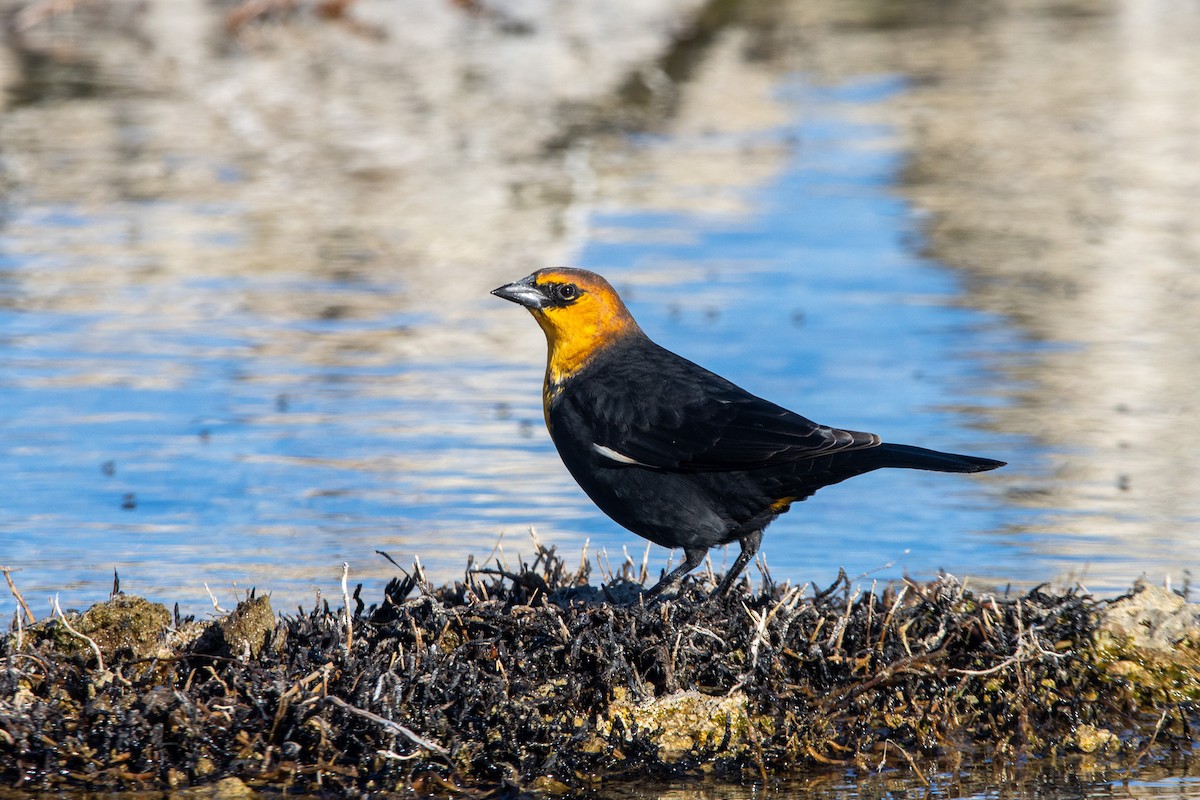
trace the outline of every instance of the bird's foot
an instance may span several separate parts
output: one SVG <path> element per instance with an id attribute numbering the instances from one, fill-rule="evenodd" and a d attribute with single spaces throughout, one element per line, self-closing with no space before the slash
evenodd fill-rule
<path id="1" fill-rule="evenodd" d="M 680 586 L 680 581 L 666 576 L 649 589 L 642 592 L 636 601 L 648 605 L 656 605 L 669 599 L 667 595 L 670 593 L 673 597 L 677 597 Z"/>

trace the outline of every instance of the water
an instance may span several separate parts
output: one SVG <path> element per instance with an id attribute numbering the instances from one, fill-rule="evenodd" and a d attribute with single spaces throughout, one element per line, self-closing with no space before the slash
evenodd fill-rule
<path id="1" fill-rule="evenodd" d="M 784 781 L 768 786 L 690 782 L 634 787 L 615 788 L 605 796 L 615 798 L 646 798 L 702 800 L 706 798 L 737 800 L 777 796 L 810 800 L 821 798 L 939 798 L 971 800 L 990 800 L 994 798 L 1043 798 L 1047 800 L 1088 800 L 1104 798 L 1159 798 L 1175 800 L 1192 800 L 1200 795 L 1200 781 L 1188 765 L 1163 766 L 1150 764 L 1126 771 L 1109 769 L 1085 764 L 1074 764 L 1062 772 L 1031 766 L 998 769 L 991 777 L 978 773 L 944 773 L 928 775 L 923 782 L 908 773 L 886 772 L 817 772 L 801 780 Z"/>
<path id="2" fill-rule="evenodd" d="M 512 550 L 528 552 L 527 526 L 569 554 L 586 540 L 618 560 L 626 547 L 640 556 L 643 543 L 597 513 L 566 476 L 541 426 L 538 400 L 544 347 L 523 333 L 537 330 L 523 312 L 506 306 L 469 333 L 484 340 L 521 335 L 522 345 L 499 356 L 477 341 L 453 358 L 395 351 L 395 340 L 420 339 L 445 319 L 405 302 L 386 303 L 405 289 L 355 273 L 343 279 L 284 274 L 188 275 L 128 279 L 144 237 L 130 232 L 162 213 L 151 203 L 108 209 L 104 216 L 69 207 L 21 209 L 4 232 L 13 296 L 4 312 L 5 458 L 11 479 L 4 484 L 1 562 L 18 568 L 17 581 L 33 597 L 57 591 L 78 604 L 103 595 L 116 568 L 126 589 L 201 609 L 204 583 L 227 595 L 234 586 L 271 591 L 283 607 L 311 601 L 318 586 L 330 592 L 344 560 L 358 577 L 379 580 L 391 570 L 373 551 L 422 560 L 438 580 L 450 579 L 471 555 L 486 556 L 502 533 Z M 744 214 L 662 213 L 634 208 L 598 208 L 587 216 L 588 237 L 572 261 L 603 271 L 620 287 L 651 336 L 758 392 L 823 421 L 933 446 L 1008 457 L 1019 443 L 972 429 L 969 408 L 987 388 L 987 362 L 970 353 L 1006 340 L 1002 320 L 960 308 L 953 274 L 910 253 L 913 212 L 888 191 L 901 157 L 882 130 L 838 119 L 844 92 L 808 91 L 798 79 L 787 102 L 813 118 L 755 134 L 754 144 L 781 157 L 779 176 L 741 191 Z M 1000 561 L 997 578 L 1015 561 L 985 538 L 1007 518 L 994 482 L 907 474 L 870 476 L 848 491 L 830 490 L 774 527 L 766 553 L 778 577 L 826 579 L 842 565 L 885 578 Z M 245 247 L 227 209 L 198 207 L 170 211 L 194 220 L 193 246 L 208 253 Z M 455 302 L 470 315 L 495 302 L 478 282 L 465 279 Z M 688 146 L 672 136 L 629 141 L 635 153 Z M 366 294 L 381 299 L 371 314 L 335 312 Z M 246 299 L 282 297 L 282 316 Z M 731 136 L 704 147 L 737 148 L 746 138 Z M 128 276 L 115 287 L 106 272 Z M 655 568 L 669 555 L 653 552 Z"/>
<path id="3" fill-rule="evenodd" d="M 886 439 L 1006 459 L 1008 469 L 972 477 L 894 471 L 864 476 L 799 505 L 769 529 L 762 552 L 775 579 L 829 583 L 843 565 L 860 584 L 949 571 L 991 588 L 1084 578 L 1091 590 L 1117 593 L 1141 573 L 1181 581 L 1194 558 L 1180 548 L 1198 518 L 1189 500 L 1151 506 L 1090 471 L 1098 443 L 1056 440 L 1040 427 L 1050 409 L 1070 418 L 1071 403 L 1048 389 L 1042 365 L 1085 362 L 1090 345 L 1028 329 L 970 280 L 931 256 L 947 245 L 900 179 L 915 157 L 886 111 L 922 90 L 897 70 L 857 70 L 830 80 L 744 46 L 751 34 L 736 27 L 714 44 L 667 117 L 637 134 L 594 133 L 548 154 L 511 133 L 541 124 L 523 70 L 425 107 L 388 85 L 393 55 L 359 39 L 339 40 L 358 60 L 332 62 L 312 96 L 278 80 L 327 28 L 267 33 L 291 44 L 234 56 L 160 47 L 153 56 L 189 61 L 194 69 L 134 76 L 105 49 L 96 69 L 123 88 L 15 107 L 3 123 L 8 183 L 0 244 L 0 561 L 39 611 L 56 592 L 66 607 L 104 599 L 117 570 L 123 589 L 200 613 L 209 605 L 206 583 L 226 606 L 253 586 L 287 609 L 337 591 L 343 561 L 370 601 L 395 570 L 376 549 L 407 563 L 418 557 L 436 582 L 450 580 L 499 546 L 510 560 L 530 551 L 528 527 L 570 559 L 583 550 L 641 561 L 644 542 L 601 516 L 567 476 L 543 430 L 539 402 L 544 342 L 528 315 L 487 292 L 548 263 L 578 263 L 608 275 L 652 338 L 758 393 L 824 423 L 881 433 Z M 181 4 L 146 21 L 153 34 L 185 25 L 177 15 L 213 13 L 202 4 Z M 491 44 L 464 27 L 472 46 L 446 57 L 483 61 Z M 413 137 L 411 125 L 455 129 L 457 137 Z M 504 58 L 541 57 L 501 35 Z M 509 103 L 508 117 L 479 112 L 487 103 Z M 666 566 L 670 553 L 652 548 L 651 572 Z M 294 114 L 267 114 L 282 98 Z"/>
<path id="4" fill-rule="evenodd" d="M 760 394 L 827 424 L 879 432 L 888 439 L 1012 459 L 1020 443 L 980 431 L 977 424 L 988 389 L 990 362 L 979 353 L 1007 347 L 1013 337 L 1000 320 L 959 306 L 960 288 L 952 273 L 911 253 L 917 222 L 910 208 L 888 190 L 901 156 L 883 129 L 839 119 L 840 107 L 862 96 L 897 90 L 893 80 L 859 82 L 830 91 L 813 89 L 798 79 L 780 93 L 809 112 L 806 119 L 775 132 L 786 153 L 780 176 L 746 193 L 753 212 L 745 217 L 598 215 L 598 239 L 584 248 L 580 260 L 611 276 L 631 298 L 630 307 L 651 337 Z M 839 566 L 886 580 L 904 574 L 924 575 L 999 558 L 994 577 L 1004 577 L 1024 554 L 1000 549 L 986 535 L 1011 517 L 994 483 L 915 473 L 877 473 L 820 493 L 779 520 L 768 532 L 767 559 L 777 574 L 797 579 L 836 574 Z M 646 148 L 677 148 L 680 142 L 665 140 L 639 144 Z"/>

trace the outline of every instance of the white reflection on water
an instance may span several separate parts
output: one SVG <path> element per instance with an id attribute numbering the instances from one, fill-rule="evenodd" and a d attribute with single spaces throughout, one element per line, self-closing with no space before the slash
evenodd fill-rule
<path id="1" fill-rule="evenodd" d="M 248 269 L 258 256 L 243 212 L 137 202 L 90 214 L 83 209 L 30 207 L 10 223 L 3 241 L 13 290 L 4 313 L 5 458 L 14 477 L 4 485 L 0 562 L 19 567 L 18 582 L 33 594 L 61 589 L 79 603 L 100 596 L 116 566 L 126 588 L 199 608 L 202 583 L 273 591 L 282 607 L 310 601 L 317 586 L 329 591 L 344 559 L 358 578 L 381 581 L 393 571 L 374 551 L 421 559 L 437 580 L 453 579 L 471 554 L 485 555 L 504 531 L 510 550 L 529 552 L 524 527 L 536 524 L 545 540 L 573 555 L 590 536 L 596 549 L 641 551 L 642 542 L 600 516 L 568 478 L 544 435 L 538 404 L 543 343 L 527 315 L 486 295 L 491 285 L 470 274 L 451 274 L 453 308 L 424 302 L 422 283 L 341 268 L 333 277 Z M 883 131 L 842 121 L 840 96 L 797 90 L 795 98 L 759 97 L 774 110 L 805 108 L 810 118 L 768 129 L 609 142 L 592 156 L 610 194 L 589 219 L 590 240 L 577 260 L 606 272 L 623 288 L 646 328 L 664 343 L 817 419 L 938 447 L 1006 455 L 1006 443 L 965 426 L 963 412 L 989 378 L 983 363 L 962 351 L 985 349 L 1004 334 L 994 320 L 956 307 L 957 287 L 947 272 L 913 257 L 904 243 L 914 221 L 887 188 L 899 156 Z M 880 577 L 994 565 L 1005 560 L 981 532 L 998 525 L 1005 511 L 988 484 L 953 476 L 874 475 L 801 506 L 772 529 L 765 552 L 778 577 L 827 579 L 843 564 L 857 574 L 893 562 Z M 134 235 L 178 219 L 206 270 L 156 267 L 157 235 Z M 619 174 L 658 188 L 628 201 Z M 725 169 L 696 174 L 682 168 L 716 155 Z M 718 182 L 725 200 L 713 209 L 698 201 Z"/>
<path id="2" fill-rule="evenodd" d="M 514 85 L 413 83 L 391 94 L 392 49 L 346 41 L 355 59 L 325 65 L 339 89 L 289 97 L 296 113 L 280 123 L 264 110 L 306 55 L 303 38 L 341 35 L 324 29 L 267 31 L 287 46 L 238 59 L 189 48 L 189 70 L 151 71 L 158 90 L 29 107 L 8 112 L 0 133 L 19 190 L 9 193 L 0 242 L 0 554 L 28 596 L 63 590 L 67 603 L 85 604 L 105 595 L 115 566 L 126 589 L 201 610 L 206 581 L 228 600 L 232 586 L 272 591 L 283 608 L 335 589 L 342 560 L 355 578 L 380 583 L 394 572 L 374 551 L 422 560 L 436 581 L 454 578 L 469 554 L 486 555 L 503 532 L 510 558 L 530 549 L 523 530 L 532 524 L 572 560 L 586 538 L 616 555 L 643 542 L 603 518 L 570 481 L 547 440 L 538 406 L 544 342 L 528 316 L 486 292 L 545 264 L 574 262 L 609 274 L 656 339 L 751 389 L 825 423 L 876 431 L 891 439 L 1009 459 L 1009 469 L 977 477 L 891 472 L 823 491 L 774 525 L 763 548 L 776 578 L 829 582 L 841 565 L 864 581 L 937 571 L 1029 584 L 1085 571 L 1091 589 L 1119 590 L 1141 571 L 1175 575 L 1182 518 L 1150 511 L 1172 535 L 1135 548 L 1105 532 L 1143 523 L 1128 505 L 1065 510 L 1041 490 L 1058 458 L 1028 444 L 1030 410 L 1059 403 L 1059 394 L 1026 397 L 1021 365 L 1071 352 L 1024 340 L 999 317 L 967 309 L 955 274 L 919 256 L 921 218 L 892 191 L 904 154 L 888 129 L 861 122 L 863 111 L 913 91 L 897 78 L 855 79 L 828 91 L 782 76 L 778 62 L 748 56 L 747 33 L 735 27 L 718 37 L 654 135 L 595 135 L 548 154 L 518 135 L 528 115 L 544 130 L 554 122 L 524 82 L 541 56 L 530 50 Z M 154 30 L 195 31 L 166 4 L 154 7 Z M 647 55 L 646 44 L 605 67 L 611 82 Z M 396 154 L 388 130 L 420 144 L 426 157 Z M 319 124 L 331 93 L 347 118 L 330 129 Z M 484 40 L 450 56 L 489 64 Z M 501 38 L 500 55 L 521 58 L 523 43 Z M 457 36 L 475 36 L 459 18 L 441 17 Z M 260 138 L 230 136 L 248 118 Z M 463 123 L 503 115 L 494 128 Z M 429 133 L 468 129 L 462 141 Z M 571 39 L 549 20 L 542 33 Z M 136 60 L 142 50 L 105 51 Z"/>

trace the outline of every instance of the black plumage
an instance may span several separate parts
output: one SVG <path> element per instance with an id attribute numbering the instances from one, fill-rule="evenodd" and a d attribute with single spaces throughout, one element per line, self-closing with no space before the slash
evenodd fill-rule
<path id="1" fill-rule="evenodd" d="M 710 547 L 740 541 L 742 550 L 719 588 L 725 591 L 757 551 L 764 528 L 780 513 L 824 487 L 879 468 L 894 467 L 953 472 L 978 472 L 1002 466 L 1004 462 L 882 442 L 876 434 L 829 428 L 752 394 L 704 368 L 652 342 L 635 323 L 614 291 L 601 277 L 582 270 L 558 269 L 541 271 L 493 293 L 527 306 L 547 333 L 549 355 L 544 395 L 547 428 L 566 467 L 597 506 L 619 524 L 661 546 L 684 548 L 684 562 L 649 591 L 657 595 L 699 564 Z"/>

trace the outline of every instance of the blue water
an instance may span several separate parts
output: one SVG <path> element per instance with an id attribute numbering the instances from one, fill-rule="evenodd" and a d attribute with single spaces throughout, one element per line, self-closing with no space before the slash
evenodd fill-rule
<path id="1" fill-rule="evenodd" d="M 663 229 L 676 235 L 614 243 L 592 242 L 581 252 L 580 262 L 607 275 L 628 298 L 631 309 L 652 338 L 759 394 L 826 424 L 880 433 L 885 439 L 1012 460 L 1038 457 L 1029 444 L 982 430 L 983 410 L 996 401 L 995 363 L 1021 342 L 1003 319 L 961 306 L 962 287 L 954 273 L 917 255 L 919 219 L 891 189 L 904 155 L 889 145 L 887 129 L 847 122 L 836 114 L 841 105 L 896 90 L 890 78 L 823 91 L 797 84 L 787 92 L 796 103 L 826 112 L 774 133 L 783 142 L 797 143 L 780 178 L 748 193 L 754 214 L 730 220 L 691 215 L 643 215 L 628 211 L 595 216 L 597 229 Z M 850 573 L 885 579 L 910 574 L 928 576 L 940 569 L 976 573 L 985 564 L 993 576 L 1012 574 L 1024 555 L 1019 547 L 1000 545 L 993 534 L 1020 516 L 1002 500 L 994 476 L 975 478 L 894 471 L 872 474 L 823 491 L 776 522 L 766 537 L 766 557 L 775 577 L 821 580 L 844 565 Z M 671 141 L 648 141 L 642 147 L 672 147 Z"/>
<path id="2" fill-rule="evenodd" d="M 208 606 L 206 582 L 227 607 L 252 586 L 286 609 L 336 592 L 343 561 L 371 601 L 394 570 L 375 550 L 407 563 L 418 557 L 436 582 L 460 576 L 469 554 L 483 559 L 497 546 L 510 562 L 530 553 L 529 526 L 573 562 L 583 550 L 639 560 L 646 543 L 604 518 L 569 480 L 542 426 L 539 404 L 543 351 L 526 313 L 487 294 L 498 280 L 459 274 L 454 323 L 466 346 L 436 345 L 447 314 L 421 305 L 420 292 L 392 276 L 340 269 L 324 275 L 229 270 L 163 271 L 146 247 L 172 238 L 155 220 L 167 215 L 195 223 L 181 239 L 200 263 L 252 253 L 253 239 L 230 220 L 253 210 L 198 201 L 169 208 L 149 201 L 119 204 L 100 213 L 66 205 L 14 205 L 0 236 L 0 558 L 37 611 L 57 592 L 65 605 L 85 606 L 106 596 L 116 569 L 124 589 L 199 613 Z M 1041 455 L 1030 441 L 989 429 L 989 410 L 1013 401 L 1000 370 L 1033 347 L 1004 319 L 966 307 L 957 274 L 921 256 L 920 218 L 892 188 L 904 157 L 886 129 L 849 121 L 847 112 L 904 87 L 886 78 L 821 90 L 798 79 L 780 90 L 797 113 L 792 124 L 704 145 L 783 152 L 775 177 L 739 190 L 745 211 L 727 214 L 617 206 L 601 198 L 587 214 L 587 237 L 573 261 L 608 275 L 652 338 L 757 393 L 826 424 L 878 432 L 886 439 L 1010 460 L 1012 474 L 1037 476 Z M 1063 562 L 1037 533 L 1038 513 L 1009 502 L 1004 472 L 972 477 L 891 471 L 825 490 L 773 524 L 762 551 L 776 580 L 831 582 L 841 566 L 861 582 L 951 572 L 989 583 L 1033 583 L 1063 577 Z M 626 143 L 632 153 L 686 146 L 670 137 L 639 136 Z M 652 549 L 651 572 L 666 566 L 670 553 Z M 1089 559 L 1109 557 L 1100 543 Z M 0 617 L 14 605 L 4 594 Z"/>

